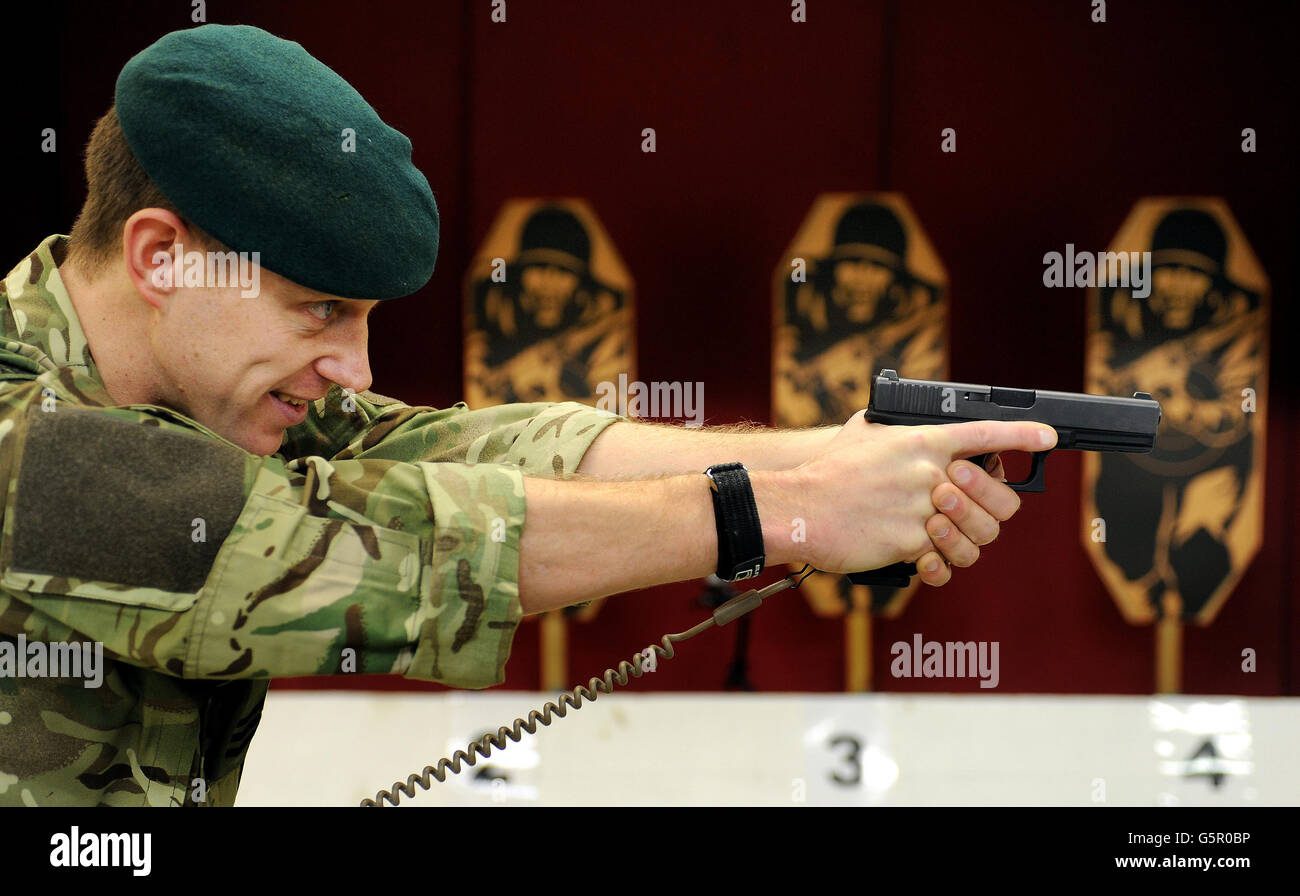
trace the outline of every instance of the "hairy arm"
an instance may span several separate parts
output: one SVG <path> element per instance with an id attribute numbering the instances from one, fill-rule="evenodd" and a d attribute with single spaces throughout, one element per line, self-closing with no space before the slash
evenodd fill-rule
<path id="1" fill-rule="evenodd" d="M 577 469 L 579 474 L 598 479 L 634 479 L 663 474 L 698 473 L 713 464 L 740 461 L 750 470 L 789 470 L 806 461 L 823 449 L 840 430 L 840 425 L 805 429 L 774 429 L 747 424 L 697 428 L 640 422 L 620 421 L 607 427 L 591 444 Z"/>
<path id="2" fill-rule="evenodd" d="M 705 576 L 717 566 L 717 539 L 708 477 L 697 472 L 639 481 L 603 482 L 524 478 L 528 517 L 520 544 L 519 591 L 524 615 L 664 583 Z M 790 521 L 795 515 L 791 498 L 798 492 L 785 471 L 757 471 L 751 475 L 769 565 L 798 561 L 795 543 L 790 539 Z"/>
<path id="3" fill-rule="evenodd" d="M 763 531 L 767 564 L 799 562 L 790 535 L 798 494 L 782 471 L 789 471 L 820 452 L 841 429 L 838 425 L 802 430 L 777 430 L 746 424 L 700 428 L 620 420 L 606 427 L 587 449 L 574 477 L 558 480 L 525 477 L 528 522 L 521 540 L 519 582 L 524 615 L 660 584 L 708 575 L 717 567 L 717 539 L 709 481 L 701 472 L 712 464 L 740 461 L 749 469 Z"/>
<path id="4" fill-rule="evenodd" d="M 935 549 L 964 567 L 978 559 L 978 546 L 990 543 L 1019 506 L 1018 495 L 963 458 L 1007 450 L 1043 450 L 1055 443 L 1055 431 L 1042 424 L 976 422 L 943 426 L 893 427 L 870 424 L 856 414 L 809 458 L 799 463 L 795 449 L 780 440 L 781 432 L 746 445 L 746 433 L 721 433 L 717 446 L 751 452 L 727 457 L 756 465 L 751 477 L 768 565 L 804 562 L 831 573 L 878 568 L 900 560 L 919 560 L 922 581 L 941 586 L 951 576 Z M 693 471 L 719 459 L 716 455 L 692 453 L 694 439 L 711 435 L 682 432 L 661 442 L 661 457 L 652 450 L 633 451 L 635 465 L 622 471 L 626 477 L 647 466 L 684 465 L 693 472 L 645 480 L 602 482 L 524 478 L 529 515 L 519 544 L 519 585 L 524 614 L 711 572 L 716 564 L 716 534 L 707 477 Z M 608 427 L 593 444 L 593 448 L 621 428 L 634 439 L 640 436 L 636 426 L 620 423 Z M 763 470 L 759 465 L 795 461 L 791 469 Z M 965 475 L 967 486 L 957 488 L 948 477 Z M 795 520 L 804 522 L 798 542 L 793 537 Z M 803 438 L 822 438 L 816 429 Z"/>

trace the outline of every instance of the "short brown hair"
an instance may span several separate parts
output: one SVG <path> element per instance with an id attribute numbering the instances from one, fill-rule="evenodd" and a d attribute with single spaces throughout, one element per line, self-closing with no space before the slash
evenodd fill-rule
<path id="1" fill-rule="evenodd" d="M 109 262 L 120 252 L 123 226 L 130 216 L 141 209 L 155 207 L 170 211 L 182 219 L 202 248 L 225 249 L 184 216 L 148 176 L 130 149 L 120 126 L 114 105 L 97 123 L 85 150 L 85 171 L 88 187 L 88 194 L 70 234 L 68 260 L 88 273 L 96 271 Z"/>

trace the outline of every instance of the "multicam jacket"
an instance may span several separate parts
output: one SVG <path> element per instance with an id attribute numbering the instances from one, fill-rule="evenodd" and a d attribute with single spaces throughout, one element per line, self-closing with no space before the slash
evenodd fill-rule
<path id="1" fill-rule="evenodd" d="M 521 612 L 517 586 L 519 542 L 526 515 L 522 475 L 557 477 L 573 472 L 598 433 L 620 418 L 574 402 L 506 405 L 485 410 L 416 408 L 369 393 L 351 396 L 332 390 L 269 458 L 252 455 L 184 415 L 160 406 L 113 406 L 57 269 L 66 254 L 66 236 L 43 241 L 0 285 L 0 514 L 0 644 L 12 657 L 21 643 L 102 642 L 104 675 L 98 688 L 77 677 L 19 677 L 0 664 L 0 805 L 231 805 L 271 677 L 360 672 L 394 673 L 473 689 L 500 683 Z"/>

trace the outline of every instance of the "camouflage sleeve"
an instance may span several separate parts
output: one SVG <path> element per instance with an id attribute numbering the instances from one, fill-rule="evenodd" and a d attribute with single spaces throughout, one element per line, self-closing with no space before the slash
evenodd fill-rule
<path id="1" fill-rule="evenodd" d="M 5 486 L 0 546 L 0 633 L 43 641 L 100 641 L 110 657 L 187 678 L 300 676 L 345 671 L 395 673 L 474 689 L 499 683 L 521 613 L 518 592 L 519 542 L 525 518 L 523 473 L 573 469 L 598 432 L 618 418 L 575 406 L 535 406 L 492 414 L 385 406 L 360 396 L 357 406 L 374 419 L 333 456 L 260 457 L 247 453 L 189 419 L 159 407 L 89 408 L 78 393 L 77 375 L 65 367 L 26 383 L 0 383 L 0 480 Z"/>
<path id="2" fill-rule="evenodd" d="M 411 462 L 415 461 L 511 464 L 534 476 L 559 477 L 573 474 L 590 444 L 608 424 L 625 418 L 572 401 L 509 404 L 471 411 L 463 401 L 447 409 L 415 407 L 368 392 L 351 396 L 334 387 L 327 396 L 313 405 L 306 422 L 289 430 L 280 454 L 288 457 L 321 456 L 333 459 L 382 458 Z"/>

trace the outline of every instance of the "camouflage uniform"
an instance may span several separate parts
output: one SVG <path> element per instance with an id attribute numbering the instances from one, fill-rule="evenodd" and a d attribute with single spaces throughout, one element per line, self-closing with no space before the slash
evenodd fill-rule
<path id="1" fill-rule="evenodd" d="M 103 686 L 87 689 L 81 679 L 0 677 L 0 805 L 191 805 L 203 779 L 207 805 L 231 805 L 271 677 L 338 673 L 352 657 L 358 672 L 393 673 L 470 689 L 500 684 L 521 611 L 517 587 L 519 542 L 526 511 L 522 475 L 556 477 L 572 473 L 596 436 L 617 417 L 574 402 L 521 404 L 471 411 L 462 403 L 443 410 L 413 407 L 368 393 L 347 397 L 335 386 L 286 437 L 278 455 L 256 457 L 176 411 L 156 406 L 113 407 L 56 268 L 66 254 L 66 236 L 48 237 L 0 286 L 0 476 L 6 485 L 0 545 L 0 638 L 8 641 L 103 642 Z"/>

